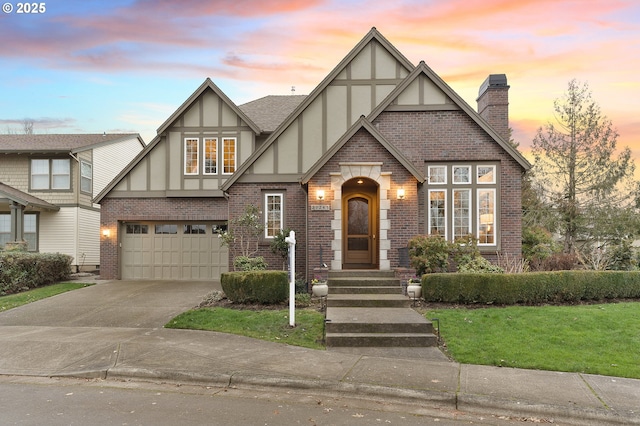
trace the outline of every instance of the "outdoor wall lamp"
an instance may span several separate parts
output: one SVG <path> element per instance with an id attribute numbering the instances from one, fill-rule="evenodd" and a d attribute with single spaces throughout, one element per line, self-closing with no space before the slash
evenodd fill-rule
<path id="1" fill-rule="evenodd" d="M 325 196 L 325 194 L 324 190 L 318 190 L 316 194 L 318 200 L 323 200 Z"/>
<path id="2" fill-rule="evenodd" d="M 402 200 L 406 199 L 405 198 L 405 190 L 402 188 L 401 188 L 397 190 L 397 199 Z"/>
<path id="3" fill-rule="evenodd" d="M 110 230 L 108 229 L 103 229 L 102 232 L 103 237 L 108 238 L 110 237 Z"/>

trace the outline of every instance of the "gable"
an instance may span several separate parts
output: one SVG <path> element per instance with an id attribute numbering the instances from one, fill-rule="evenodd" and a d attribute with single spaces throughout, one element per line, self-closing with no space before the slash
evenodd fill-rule
<path id="1" fill-rule="evenodd" d="M 224 184 L 222 189 L 225 190 L 237 180 L 245 182 L 262 181 L 266 179 L 295 182 L 332 147 L 361 116 L 368 114 L 409 75 L 414 66 L 374 28 L 365 37 L 338 65 L 254 154 L 248 160 L 233 177 Z"/>

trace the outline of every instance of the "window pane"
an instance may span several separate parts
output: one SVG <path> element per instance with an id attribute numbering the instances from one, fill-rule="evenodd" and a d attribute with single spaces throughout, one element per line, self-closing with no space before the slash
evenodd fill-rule
<path id="1" fill-rule="evenodd" d="M 482 184 L 486 184 L 495 183 L 495 166 L 477 166 L 477 182 Z"/>
<path id="2" fill-rule="evenodd" d="M 32 189 L 49 189 L 49 160 L 31 160 L 31 185 Z"/>
<path id="3" fill-rule="evenodd" d="M 206 234 L 206 225 L 202 224 L 196 224 L 192 225 L 183 225 L 183 234 Z"/>
<path id="4" fill-rule="evenodd" d="M 70 160 L 66 159 L 53 159 L 52 162 L 52 189 L 70 189 Z"/>
<path id="5" fill-rule="evenodd" d="M 282 228 L 282 195 L 278 194 L 267 194 L 265 200 L 266 209 L 265 222 L 265 235 L 267 238 L 271 238 L 278 234 Z"/>
<path id="6" fill-rule="evenodd" d="M 10 228 L 11 220 L 10 214 L 0 214 L 0 233 L 8 233 L 10 232 Z"/>
<path id="7" fill-rule="evenodd" d="M 213 224 L 212 227 L 212 233 L 215 234 L 221 234 L 228 231 L 228 225 L 225 223 L 221 223 L 219 224 Z"/>
<path id="8" fill-rule="evenodd" d="M 479 223 L 478 228 L 478 244 L 495 244 L 495 190 L 491 189 L 484 189 L 482 190 L 478 190 L 478 219 Z"/>
<path id="9" fill-rule="evenodd" d="M 223 139 L 223 174 L 231 174 L 235 172 L 236 164 L 236 139 Z"/>
<path id="10" fill-rule="evenodd" d="M 446 200 L 445 191 L 429 191 L 429 234 L 434 235 L 438 235 L 446 237 Z"/>
<path id="11" fill-rule="evenodd" d="M 81 191 L 87 192 L 91 192 L 92 188 L 92 165 L 85 162 L 81 162 Z"/>
<path id="12" fill-rule="evenodd" d="M 189 138 L 185 140 L 185 161 L 184 174 L 198 174 L 198 150 L 199 140 L 196 138 Z"/>
<path id="13" fill-rule="evenodd" d="M 446 166 L 429 166 L 428 170 L 429 176 L 429 183 L 434 184 L 442 184 L 446 183 Z"/>
<path id="14" fill-rule="evenodd" d="M 160 225 L 155 225 L 155 234 L 177 234 L 177 224 L 162 224 Z"/>
<path id="15" fill-rule="evenodd" d="M 453 183 L 470 183 L 471 179 L 470 166 L 453 166 Z"/>
<path id="16" fill-rule="evenodd" d="M 453 190 L 453 221 L 454 239 L 461 237 L 464 237 L 471 233 L 470 208 L 470 190 Z"/>
<path id="17" fill-rule="evenodd" d="M 217 139 L 213 138 L 207 138 L 204 142 L 204 162 L 203 169 L 205 174 L 213 174 L 217 173 Z"/>

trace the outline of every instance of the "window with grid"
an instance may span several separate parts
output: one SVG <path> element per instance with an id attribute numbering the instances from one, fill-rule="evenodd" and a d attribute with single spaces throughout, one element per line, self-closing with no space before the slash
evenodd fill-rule
<path id="1" fill-rule="evenodd" d="M 185 138 L 184 143 L 184 175 L 194 175 L 198 174 L 199 140 L 198 138 Z"/>
<path id="2" fill-rule="evenodd" d="M 265 238 L 274 238 L 283 228 L 283 194 L 265 194 Z"/>
<path id="3" fill-rule="evenodd" d="M 223 174 L 231 174 L 235 172 L 236 168 L 236 138 L 223 138 L 223 153 L 222 151 L 223 158 Z"/>
<path id="4" fill-rule="evenodd" d="M 204 147 L 203 170 L 204 174 L 217 174 L 217 138 L 204 138 Z"/>
<path id="5" fill-rule="evenodd" d="M 428 217 L 429 234 L 442 236 L 446 238 L 447 234 L 446 229 L 446 191 L 442 190 L 430 190 L 429 193 L 429 219 Z"/>

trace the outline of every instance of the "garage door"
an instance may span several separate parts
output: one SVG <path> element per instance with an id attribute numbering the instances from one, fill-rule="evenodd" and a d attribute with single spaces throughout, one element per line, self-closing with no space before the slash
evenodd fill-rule
<path id="1" fill-rule="evenodd" d="M 171 223 L 167 222 L 131 223 L 123 223 L 121 229 L 121 275 L 123 279 L 152 279 L 197 280 L 219 279 L 222 272 L 226 272 L 228 268 L 228 250 L 226 246 L 222 246 L 221 241 L 218 237 L 218 232 L 227 226 L 222 222 L 183 222 Z"/>

